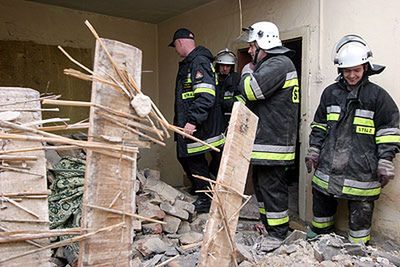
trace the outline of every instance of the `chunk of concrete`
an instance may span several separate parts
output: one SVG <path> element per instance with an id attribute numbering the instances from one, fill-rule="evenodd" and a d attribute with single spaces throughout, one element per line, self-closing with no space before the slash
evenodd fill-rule
<path id="1" fill-rule="evenodd" d="M 191 203 L 177 199 L 174 204 L 174 206 L 180 209 L 186 210 L 188 212 L 192 214 L 193 214 L 195 210 L 195 206 Z"/>
<path id="2" fill-rule="evenodd" d="M 143 173 L 144 175 L 147 179 L 152 178 L 159 180 L 160 180 L 161 176 L 160 175 L 160 171 L 147 168 L 143 170 Z"/>
<path id="3" fill-rule="evenodd" d="M 306 233 L 302 231 L 296 230 L 295 230 L 284 240 L 283 244 L 288 245 L 293 244 L 295 241 L 300 240 L 306 240 Z"/>
<path id="4" fill-rule="evenodd" d="M 163 230 L 163 229 L 160 223 L 149 223 L 147 224 L 143 224 L 142 226 L 142 230 L 143 234 L 161 234 Z"/>
<path id="5" fill-rule="evenodd" d="M 203 240 L 203 234 L 195 232 L 187 232 L 189 233 L 182 234 L 182 235 L 179 239 L 181 243 L 181 244 L 185 245 L 197 243 Z"/>
<path id="6" fill-rule="evenodd" d="M 167 184 L 160 180 L 151 177 L 149 178 L 148 178 L 144 187 L 144 191 L 151 191 L 157 193 L 162 199 L 174 204 L 176 199 L 182 199 L 185 197 L 182 193 L 171 186 Z"/>
<path id="7" fill-rule="evenodd" d="M 151 255 L 154 254 L 159 254 L 163 253 L 168 249 L 168 245 L 159 238 L 157 237 L 149 237 L 136 241 L 134 244 L 134 248 L 139 251 L 142 255 L 146 257 Z"/>
<path id="8" fill-rule="evenodd" d="M 164 219 L 165 224 L 162 227 L 163 231 L 170 234 L 175 234 L 178 230 L 181 223 L 181 219 L 178 218 L 173 216 L 167 215 L 166 215 Z"/>
<path id="9" fill-rule="evenodd" d="M 178 234 L 183 234 L 191 231 L 190 223 L 186 221 L 182 221 L 178 229 Z"/>
<path id="10" fill-rule="evenodd" d="M 179 218 L 184 220 L 188 220 L 189 216 L 189 213 L 186 211 L 177 207 L 173 206 L 169 203 L 168 202 L 164 202 L 160 204 L 160 206 L 161 210 L 168 214 Z"/>
<path id="11" fill-rule="evenodd" d="M 139 202 L 138 205 L 138 214 L 147 218 L 158 219 L 163 219 L 165 216 L 165 212 L 161 210 L 159 206 L 152 204 L 149 202 Z"/>

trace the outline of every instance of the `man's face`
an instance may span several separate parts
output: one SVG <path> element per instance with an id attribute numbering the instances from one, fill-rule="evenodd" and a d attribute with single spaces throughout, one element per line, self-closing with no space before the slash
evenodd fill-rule
<path id="1" fill-rule="evenodd" d="M 231 72 L 232 66 L 233 65 L 221 64 L 219 66 L 219 73 L 223 75 L 227 75 Z"/>
<path id="2" fill-rule="evenodd" d="M 348 68 L 344 68 L 343 71 L 343 76 L 346 81 L 348 85 L 352 86 L 357 85 L 357 84 L 362 78 L 364 74 L 365 70 L 365 66 L 363 65 L 359 65 L 357 66 Z"/>
<path id="3" fill-rule="evenodd" d="M 181 39 L 178 39 L 174 41 L 175 49 L 176 53 L 182 58 L 184 58 L 186 56 L 184 52 L 185 52 L 183 47 L 183 43 Z"/>
<path id="4" fill-rule="evenodd" d="M 248 52 L 251 56 L 254 62 L 255 53 L 256 55 L 257 46 L 255 42 L 251 42 L 250 44 L 249 42 L 249 47 Z"/>

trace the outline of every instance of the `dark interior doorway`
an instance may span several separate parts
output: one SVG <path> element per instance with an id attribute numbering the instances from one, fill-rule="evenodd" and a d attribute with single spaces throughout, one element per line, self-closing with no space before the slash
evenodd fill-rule
<path id="1" fill-rule="evenodd" d="M 294 166 L 288 169 L 289 189 L 289 209 L 292 214 L 299 214 L 299 206 L 298 199 L 299 189 L 300 165 L 303 161 L 299 158 L 300 152 L 300 143 L 299 134 L 300 126 L 299 124 L 297 131 L 296 158 L 296 161 Z M 299 81 L 299 85 L 301 85 L 302 63 L 302 38 L 293 38 L 295 39 L 284 40 L 283 43 L 284 46 L 295 51 L 295 55 L 291 58 L 294 64 L 297 71 Z M 248 53 L 248 48 L 242 48 L 237 51 L 238 64 L 237 65 L 237 71 L 240 73 L 242 69 L 245 65 L 251 61 L 251 57 Z M 253 185 L 251 175 L 251 168 L 249 174 L 246 185 L 245 192 L 247 194 L 253 194 Z M 299 122 L 300 120 L 300 115 L 301 107 L 299 107 Z"/>

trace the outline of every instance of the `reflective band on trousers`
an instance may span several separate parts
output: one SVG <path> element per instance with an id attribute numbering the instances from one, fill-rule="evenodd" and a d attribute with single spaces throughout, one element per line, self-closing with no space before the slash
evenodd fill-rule
<path id="1" fill-rule="evenodd" d="M 288 210 L 284 210 L 286 211 L 278 212 L 268 212 L 267 210 L 266 214 L 268 225 L 273 226 L 284 224 L 289 222 Z"/>
<path id="2" fill-rule="evenodd" d="M 187 152 L 190 154 L 205 151 L 211 148 L 198 142 L 196 142 L 194 143 L 187 144 Z M 225 138 L 223 134 L 221 134 L 221 135 L 204 140 L 207 143 L 213 146 L 219 146 L 225 143 Z"/>
<path id="3" fill-rule="evenodd" d="M 378 182 L 373 181 L 371 182 L 364 182 L 353 180 L 344 179 L 344 185 L 342 191 L 342 193 L 350 195 L 361 196 L 376 196 L 380 194 L 381 190 L 381 184 Z"/>
<path id="4" fill-rule="evenodd" d="M 364 244 L 370 240 L 370 233 L 371 229 L 369 228 L 369 229 L 353 231 L 355 230 L 349 230 L 349 240 L 353 243 L 357 244 L 362 242 Z"/>
<path id="5" fill-rule="evenodd" d="M 315 172 L 312 181 L 314 183 L 320 187 L 324 189 L 327 189 L 328 187 L 329 179 L 329 175 L 325 174 L 318 170 L 316 171 Z"/>
<path id="6" fill-rule="evenodd" d="M 341 111 L 341 110 L 340 106 L 332 105 L 333 106 L 328 106 L 327 109 L 327 113 L 340 113 Z"/>
<path id="7" fill-rule="evenodd" d="M 246 103 L 245 99 L 240 95 L 236 96 L 235 95 L 235 99 L 240 102 L 244 104 Z"/>
<path id="8" fill-rule="evenodd" d="M 251 156 L 252 159 L 273 160 L 287 160 L 285 161 L 294 160 L 295 158 L 295 147 L 293 146 L 286 146 L 266 145 L 254 144 L 253 149 Z"/>
<path id="9" fill-rule="evenodd" d="M 313 217 L 312 224 L 315 227 L 321 229 L 330 227 L 335 224 L 335 217 L 333 216 L 329 216 L 331 217 Z"/>

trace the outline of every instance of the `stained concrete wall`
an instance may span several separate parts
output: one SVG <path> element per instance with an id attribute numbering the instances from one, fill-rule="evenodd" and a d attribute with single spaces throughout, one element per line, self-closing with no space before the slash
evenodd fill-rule
<path id="1" fill-rule="evenodd" d="M 267 1 L 257 0 L 247 0 L 242 2 L 243 26 L 247 26 L 257 21 L 265 20 L 275 22 L 280 29 L 282 39 L 289 39 L 300 36 L 303 38 L 303 50 L 302 101 L 300 139 L 302 143 L 300 156 L 303 160 L 308 141 L 309 127 L 319 102 L 320 95 L 325 87 L 334 81 L 337 73 L 331 61 L 331 51 L 336 41 L 342 36 L 349 33 L 357 33 L 365 37 L 370 44 L 375 55 L 375 62 L 387 65 L 388 69 L 381 75 L 371 78 L 388 90 L 398 104 L 400 101 L 400 92 L 396 90 L 400 82 L 395 75 L 400 63 L 395 55 L 399 48 L 400 29 L 399 24 L 400 18 L 396 12 L 400 7 L 400 2 L 393 0 L 385 1 L 384 6 L 380 1 L 369 0 L 339 1 L 315 0 L 306 1 L 274 0 Z M 172 49 L 167 47 L 175 30 L 180 27 L 188 27 L 195 33 L 197 43 L 207 46 L 214 54 L 221 49 L 227 47 L 234 50 L 245 46 L 233 42 L 240 32 L 239 7 L 237 1 L 218 0 L 159 24 L 159 60 L 160 106 L 170 121 L 173 116 L 174 87 L 175 79 L 179 58 Z M 388 187 L 383 190 L 380 200 L 376 202 L 373 230 L 400 241 L 400 210 L 396 207 L 400 206 L 400 197 L 397 193 L 400 189 L 400 179 L 395 179 Z M 179 185 L 183 183 L 183 176 L 181 168 L 175 159 L 175 147 L 171 140 L 165 150 L 160 151 L 160 167 L 164 178 L 171 184 Z M 300 209 L 300 216 L 310 222 L 312 214 L 311 191 L 310 185 L 311 175 L 306 174 L 303 164 L 301 164 L 300 191 L 299 201 Z M 339 208 L 338 227 L 344 231 L 347 227 L 346 212 Z M 400 165 L 396 159 L 397 176 L 400 176 Z"/>
<path id="2" fill-rule="evenodd" d="M 63 68 L 80 68 L 73 64 L 57 49 L 57 45 L 63 46 L 71 55 L 84 64 L 91 67 L 93 59 L 93 52 L 95 44 L 95 39 L 84 23 L 87 18 L 102 37 L 117 40 L 140 48 L 143 52 L 143 70 L 148 70 L 153 72 L 144 72 L 142 78 L 142 88 L 157 104 L 158 98 L 157 25 L 102 15 L 19 0 L 0 0 L 0 8 L 1 12 L 0 21 L 0 78 L 1 86 L 27 86 L 43 92 L 52 92 L 62 94 L 64 99 L 89 101 L 91 84 L 63 75 Z M 154 145 L 151 151 L 145 150 L 141 153 L 142 157 L 139 161 L 139 167 L 147 167 L 156 168 L 158 147 Z M 85 109 L 62 108 L 62 113 L 57 116 L 67 116 L 76 121 L 89 115 Z M 50 116 L 55 116 L 54 112 Z"/>

